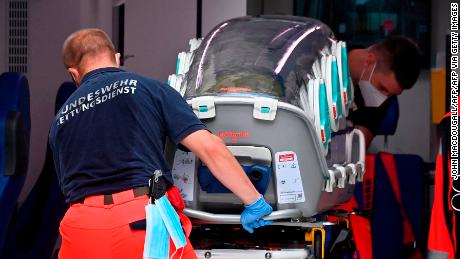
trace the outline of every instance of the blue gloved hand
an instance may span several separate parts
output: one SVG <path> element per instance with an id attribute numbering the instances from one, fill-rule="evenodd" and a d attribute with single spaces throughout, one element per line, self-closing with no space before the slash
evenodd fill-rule
<path id="1" fill-rule="evenodd" d="M 245 205 L 245 210 L 241 213 L 240 221 L 244 229 L 248 231 L 249 233 L 253 233 L 255 228 L 272 224 L 272 221 L 265 220 L 261 219 L 273 211 L 272 207 L 265 201 L 261 194 L 261 197 L 250 205 Z"/>

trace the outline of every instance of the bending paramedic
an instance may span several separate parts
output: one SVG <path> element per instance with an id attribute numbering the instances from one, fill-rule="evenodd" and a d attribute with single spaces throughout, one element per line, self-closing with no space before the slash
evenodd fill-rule
<path id="1" fill-rule="evenodd" d="M 405 90 L 411 89 L 415 83 L 419 75 L 421 67 L 421 55 L 418 46 L 411 40 L 402 36 L 392 36 L 365 49 L 353 49 L 348 54 L 350 74 L 355 87 L 355 106 L 350 116 L 355 126 L 363 132 L 366 139 L 366 147 L 368 147 L 375 135 L 391 104 L 389 97 L 400 94 Z"/>
<path id="2" fill-rule="evenodd" d="M 83 29 L 73 33 L 64 41 L 62 53 L 64 66 L 79 88 L 63 105 L 53 121 L 50 132 L 50 142 L 61 187 L 67 202 L 71 204 L 60 224 L 62 242 L 59 258 L 142 258 L 145 238 L 145 207 L 148 202 L 148 180 L 157 169 L 162 170 L 168 180 L 172 182 L 170 171 L 163 155 L 166 136 L 176 145 L 181 144 L 196 154 L 210 169 L 217 179 L 233 192 L 246 205 L 241 217 L 242 226 L 251 233 L 254 228 L 270 224 L 261 218 L 271 213 L 272 209 L 252 184 L 234 157 L 220 138 L 210 133 L 181 96 L 171 87 L 159 81 L 119 69 L 120 54 L 115 52 L 113 44 L 106 33 L 98 29 Z M 171 188 L 166 195 L 179 211 L 184 206 L 178 190 Z M 184 250 L 176 254 L 182 258 L 197 258 L 188 240 Z M 185 231 L 190 230 L 190 221 L 179 212 Z M 170 256 L 175 248 L 170 244 Z"/>

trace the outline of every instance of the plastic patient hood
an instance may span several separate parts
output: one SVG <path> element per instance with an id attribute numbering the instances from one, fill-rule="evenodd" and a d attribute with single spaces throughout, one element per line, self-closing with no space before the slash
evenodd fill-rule
<path id="1" fill-rule="evenodd" d="M 319 21 L 307 18 L 279 16 L 262 16 L 232 19 L 217 26 L 204 38 L 198 48 L 189 54 L 190 67 L 186 69 L 187 73 L 179 76 L 184 79 L 175 88 L 184 95 L 196 114 L 207 126 L 210 131 L 222 138 L 238 160 L 246 173 L 259 191 L 274 208 L 271 219 L 288 219 L 314 216 L 348 200 L 353 192 L 355 182 L 362 179 L 364 171 L 364 140 L 361 132 L 353 129 L 346 117 L 352 101 L 351 83 L 348 70 L 345 43 L 336 40 L 330 29 Z M 213 177 L 209 169 L 192 154 L 181 151 L 173 152 L 169 150 L 175 184 L 179 186 L 187 205 L 186 213 L 193 218 L 217 222 L 238 223 L 238 215 L 243 208 L 239 200 Z"/>

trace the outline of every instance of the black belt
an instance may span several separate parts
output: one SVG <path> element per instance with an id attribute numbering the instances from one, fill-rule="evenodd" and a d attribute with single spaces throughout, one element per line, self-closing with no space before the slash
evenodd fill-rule
<path id="1" fill-rule="evenodd" d="M 131 189 L 133 191 L 134 197 L 137 197 L 150 194 L 149 193 L 149 188 L 146 186 L 141 186 L 143 187 L 138 187 Z M 104 205 L 109 205 L 114 204 L 114 202 L 112 194 L 104 194 Z M 74 204 L 79 203 L 83 204 L 85 199 L 86 198 L 82 198 L 70 204 Z"/>

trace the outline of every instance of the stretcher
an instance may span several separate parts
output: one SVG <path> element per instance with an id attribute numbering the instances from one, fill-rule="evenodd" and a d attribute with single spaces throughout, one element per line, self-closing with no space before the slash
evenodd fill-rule
<path id="1" fill-rule="evenodd" d="M 326 214 L 337 205 L 346 202 L 353 194 L 355 183 L 362 180 L 364 172 L 365 148 L 364 135 L 354 128 L 347 116 L 353 102 L 353 88 L 349 74 L 345 42 L 336 40 L 331 30 L 324 24 L 314 19 L 285 16 L 258 16 L 237 18 L 224 22 L 217 26 L 202 40 L 194 40 L 191 52 L 179 54 L 178 68 L 175 75 L 170 76 L 170 84 L 185 97 L 195 113 L 207 126 L 210 131 L 222 138 L 254 185 L 275 210 L 266 218 L 274 221 L 273 225 L 259 229 L 252 236 L 246 233 L 239 227 L 239 216 L 243 208 L 241 202 L 211 174 L 208 168 L 191 153 L 175 149 L 171 144 L 166 149 L 166 156 L 171 164 L 174 181 L 181 191 L 187 206 L 184 212 L 195 221 L 191 239 L 201 258 L 324 258 L 327 246 L 333 243 L 347 227 L 339 222 L 327 220 Z"/>

